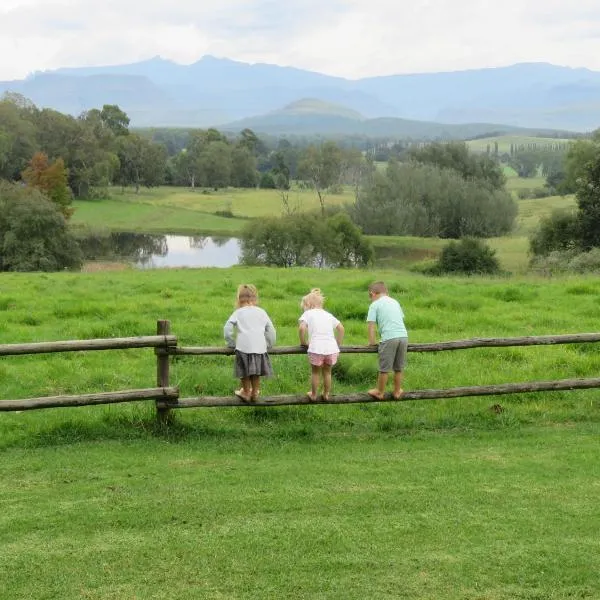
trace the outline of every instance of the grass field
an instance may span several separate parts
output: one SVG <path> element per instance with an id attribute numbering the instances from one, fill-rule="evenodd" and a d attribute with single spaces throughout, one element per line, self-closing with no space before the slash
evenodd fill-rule
<path id="1" fill-rule="evenodd" d="M 170 431 L 154 427 L 152 403 L 0 414 L 0 577 L 3 599 L 345 598 L 475 599 L 484 600 L 596 598 L 600 595 L 598 499 L 600 408 L 597 392 L 593 390 L 364 406 L 312 406 L 277 408 L 192 409 L 179 412 Z M 332 271 L 235 268 L 77 274 L 3 274 L 0 343 L 153 334 L 157 318 L 169 318 L 183 345 L 220 345 L 222 325 L 231 310 L 235 285 L 248 280 L 258 284 L 262 305 L 275 320 L 280 345 L 295 344 L 299 299 L 311 286 L 320 286 L 328 297 L 327 307 L 345 323 L 347 344 L 365 344 L 366 284 L 383 277 L 404 306 L 412 342 L 482 337 L 595 331 L 600 283 L 597 278 L 529 279 L 430 278 L 394 271 Z M 409 389 L 596 376 L 600 367 L 600 344 L 528 348 L 504 348 L 410 355 L 405 386 Z M 155 379 L 155 357 L 149 349 L 3 358 L 1 399 L 152 386 Z M 181 387 L 182 396 L 231 393 L 234 386 L 230 357 L 182 357 L 172 363 L 172 382 Z M 264 382 L 264 393 L 294 393 L 308 388 L 308 370 L 304 356 L 273 356 L 276 378 Z M 375 357 L 345 354 L 335 372 L 334 393 L 368 388 L 375 378 Z"/>
<path id="2" fill-rule="evenodd" d="M 157 189 L 125 194 L 116 193 L 112 200 L 75 202 L 76 209 L 73 224 L 119 231 L 162 233 L 236 235 L 249 223 L 248 218 L 281 214 L 281 201 L 274 190 L 228 190 L 206 194 L 185 189 L 164 187 Z M 506 271 L 519 274 L 528 270 L 528 237 L 541 219 L 557 208 L 570 208 L 574 206 L 574 197 L 568 196 L 537 199 L 518 200 L 519 212 L 515 230 L 511 236 L 489 240 L 491 246 L 496 249 L 502 268 Z M 436 258 L 447 241 L 428 238 L 369 236 L 376 250 L 378 268 L 406 268 L 421 261 Z M 291 199 L 305 210 L 317 208 L 316 196 L 310 190 L 293 191 Z M 509 176 L 507 183 L 508 190 L 531 189 L 543 185 L 541 178 L 523 179 Z M 349 203 L 352 199 L 351 193 L 347 191 L 343 194 L 328 196 L 327 202 L 333 204 Z M 214 213 L 230 209 L 235 218 L 225 218 Z"/>

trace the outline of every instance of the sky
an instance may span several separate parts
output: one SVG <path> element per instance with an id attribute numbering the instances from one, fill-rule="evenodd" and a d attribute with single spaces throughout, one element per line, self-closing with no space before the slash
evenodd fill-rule
<path id="1" fill-rule="evenodd" d="M 260 62 L 301 68 L 352 79 L 389 74 L 448 71 L 509 65 L 519 62 L 542 62 L 600 70 L 600 0 L 188 0 L 0 0 L 0 80 L 22 79 L 33 72 L 65 67 L 123 64 L 159 56 L 187 65 L 207 55 L 253 63 Z"/>

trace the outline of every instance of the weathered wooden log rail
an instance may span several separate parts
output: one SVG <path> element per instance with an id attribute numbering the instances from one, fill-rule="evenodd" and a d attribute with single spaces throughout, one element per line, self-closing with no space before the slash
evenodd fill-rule
<path id="1" fill-rule="evenodd" d="M 155 400 L 158 418 L 162 421 L 168 421 L 171 409 L 196 407 L 277 406 L 317 404 L 339 404 L 381 402 L 399 402 L 464 397 L 565 390 L 600 388 L 600 378 L 567 379 L 551 381 L 515 383 L 406 391 L 400 400 L 396 400 L 388 393 L 381 401 L 363 393 L 333 395 L 326 401 L 320 397 L 313 402 L 304 394 L 299 394 L 262 397 L 253 402 L 246 402 L 234 396 L 223 397 L 207 396 L 192 398 L 180 398 L 179 387 L 170 385 L 170 356 L 232 355 L 235 350 L 224 347 L 180 347 L 176 336 L 170 334 L 170 322 L 162 319 L 157 324 L 157 335 L 151 336 L 46 342 L 0 345 L 0 356 L 67 352 L 153 348 L 156 356 L 156 387 L 150 388 L 76 395 L 14 400 L 0 400 L 0 412 L 32 410 L 46 408 L 87 406 L 149 400 Z M 600 342 L 600 333 L 573 334 L 500 338 L 475 338 L 444 342 L 422 343 L 409 343 L 408 352 L 431 352 L 498 347 L 530 346 Z M 301 346 L 280 346 L 270 350 L 271 355 L 306 354 L 306 348 Z M 344 346 L 340 348 L 342 353 L 377 353 L 377 346 Z"/>

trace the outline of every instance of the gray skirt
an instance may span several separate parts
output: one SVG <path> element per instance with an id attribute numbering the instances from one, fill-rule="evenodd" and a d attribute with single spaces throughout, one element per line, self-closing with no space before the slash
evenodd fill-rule
<path id="1" fill-rule="evenodd" d="M 258 376 L 273 377 L 273 371 L 268 353 L 260 354 L 247 354 L 236 349 L 234 363 L 234 374 L 236 378 L 244 378 L 254 376 Z"/>

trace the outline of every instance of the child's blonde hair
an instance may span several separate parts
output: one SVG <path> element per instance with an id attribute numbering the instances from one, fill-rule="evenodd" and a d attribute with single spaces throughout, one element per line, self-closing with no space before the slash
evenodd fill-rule
<path id="1" fill-rule="evenodd" d="M 258 292 L 256 287 L 252 284 L 240 284 L 237 289 L 236 300 L 236 304 L 237 308 L 249 305 L 253 305 L 258 303 Z"/>
<path id="2" fill-rule="evenodd" d="M 307 310 L 317 308 L 322 308 L 324 303 L 325 298 L 319 288 L 313 288 L 309 293 L 302 298 L 301 305 L 302 310 Z"/>

